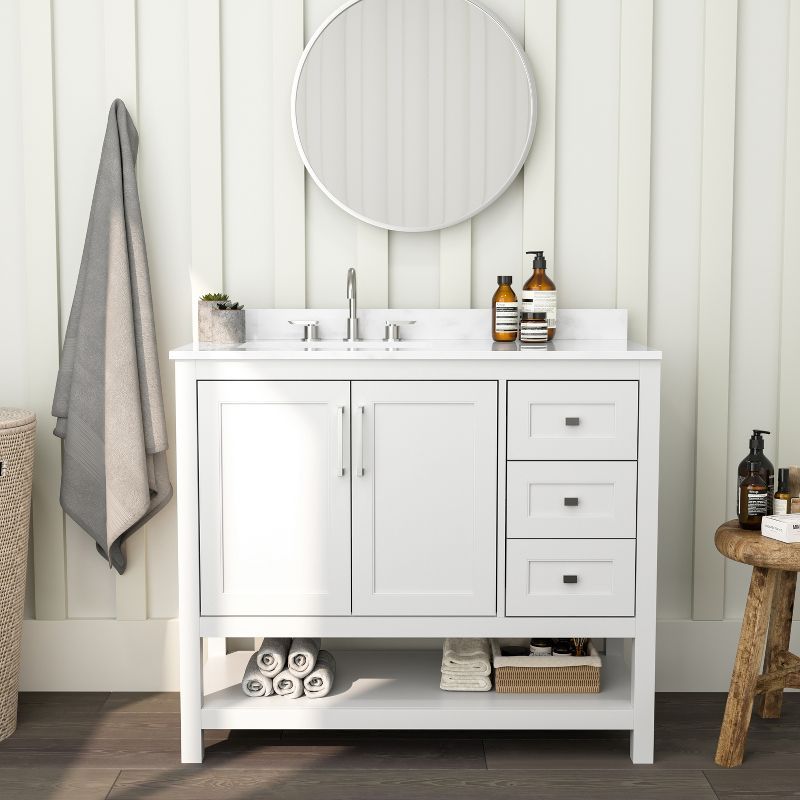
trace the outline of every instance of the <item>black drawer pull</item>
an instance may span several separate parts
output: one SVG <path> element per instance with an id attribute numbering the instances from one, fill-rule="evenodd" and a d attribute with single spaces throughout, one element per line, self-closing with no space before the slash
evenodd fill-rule
<path id="1" fill-rule="evenodd" d="M 563 583 L 568 584 L 578 584 L 578 575 L 563 575 Z"/>
<path id="2" fill-rule="evenodd" d="M 565 417 L 565 426 L 580 426 L 580 417 Z"/>
<path id="3" fill-rule="evenodd" d="M 565 497 L 563 503 L 564 501 L 564 506 L 571 507 L 577 507 L 579 504 L 579 497 Z"/>

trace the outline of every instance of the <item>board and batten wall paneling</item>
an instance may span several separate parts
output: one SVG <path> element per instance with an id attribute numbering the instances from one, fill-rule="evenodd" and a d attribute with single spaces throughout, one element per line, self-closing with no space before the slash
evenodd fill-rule
<path id="1" fill-rule="evenodd" d="M 727 455 L 731 310 L 731 289 L 737 34 L 738 4 L 736 0 L 706 0 L 704 29 L 705 43 L 700 232 L 697 418 L 693 618 L 704 620 L 722 619 L 724 615 L 724 587 L 725 563 L 716 550 L 713 539 L 717 526 L 727 518 L 728 464 Z"/>
<path id="2" fill-rule="evenodd" d="M 773 433 L 765 437 L 767 454 L 777 467 L 780 348 L 781 276 L 783 256 L 784 158 L 786 131 L 787 35 L 789 11 L 789 0 L 775 0 L 767 4 L 752 0 L 739 0 L 739 22 L 740 40 L 738 51 L 731 300 L 730 367 L 727 480 L 728 517 L 735 516 L 735 470 L 746 452 L 752 428 L 763 428 Z M 725 617 L 742 617 L 751 571 L 747 566 L 727 561 L 725 577 Z M 798 371 L 789 361 L 786 376 Z M 746 323 L 751 319 L 758 322 L 755 329 Z"/>
<path id="3" fill-rule="evenodd" d="M 249 307 L 271 307 L 275 305 L 274 193 L 269 189 L 273 184 L 273 136 L 272 115 L 277 112 L 273 96 L 271 39 L 266 38 L 264 32 L 271 29 L 273 4 L 257 0 L 221 0 L 221 61 L 223 224 L 224 288 L 232 299 L 242 301 Z"/>
<path id="4" fill-rule="evenodd" d="M 22 151 L 21 106 L 21 69 L 19 4 L 7 2 L 0 4 L 0 106 L 6 111 L 5 124 L 0 126 L 0 173 L 4 178 L 0 183 L 0 240 L 6 244 L 0 251 L 0 272 L 7 292 L 12 296 L 26 297 L 26 284 L 23 235 L 24 219 L 23 206 L 21 202 L 23 182 L 23 166 L 19 155 Z M 0 404 L 23 408 L 27 402 L 27 348 L 26 311 L 24 303 L 11 303 L 4 313 L 4 325 L 8 331 L 14 331 L 14 336 L 0 336 L 0 363 L 3 369 L 3 386 L 0 392 Z"/>
<path id="5" fill-rule="evenodd" d="M 657 0 L 654 9 L 650 253 L 648 336 L 650 346 L 662 349 L 662 392 L 659 540 L 659 614 L 666 618 L 689 619 L 692 612 L 692 565 L 694 542 L 695 427 L 696 421 L 698 274 L 700 229 L 700 190 L 703 89 L 703 46 L 704 6 L 694 0 Z"/>
<path id="6" fill-rule="evenodd" d="M 522 267 L 521 274 L 524 281 L 532 263 L 524 251 L 543 250 L 550 264 L 550 277 L 557 281 L 558 255 L 555 251 L 555 196 L 557 79 L 557 32 L 558 0 L 525 0 L 525 48 L 531 61 L 538 94 L 538 115 L 534 144 L 524 166 Z"/>
<path id="7" fill-rule="evenodd" d="M 545 249 L 564 306 L 628 306 L 633 334 L 664 350 L 659 615 L 681 623 L 739 615 L 743 596 L 740 570 L 728 568 L 713 547 L 713 529 L 732 509 L 730 469 L 743 454 L 752 425 L 778 426 L 769 451 L 777 465 L 797 461 L 800 435 L 794 399 L 800 389 L 793 351 L 800 332 L 791 299 L 800 291 L 800 233 L 792 222 L 800 213 L 800 0 L 705 0 L 487 0 L 486 5 L 525 43 L 534 67 L 540 102 L 537 135 L 524 172 L 498 201 L 468 223 L 443 232 L 398 235 L 360 223 L 332 204 L 304 174 L 291 136 L 288 95 L 301 47 L 341 0 L 297 0 L 269 4 L 249 0 L 11 0 L 0 11 L 14 28 L 19 53 L 3 49 L 10 65 L 0 85 L 18 132 L 5 125 L 0 136 L 19 155 L 17 171 L 5 169 L 0 205 L 18 209 L 20 231 L 4 238 L 22 266 L 2 274 L 27 297 L 15 317 L 24 328 L 25 359 L 4 358 L 3 400 L 28 401 L 40 416 L 34 525 L 35 615 L 57 622 L 29 622 L 28 642 L 52 635 L 51 624 L 81 627 L 87 664 L 97 657 L 88 625 L 139 625 L 147 656 L 175 667 L 158 646 L 171 626 L 156 620 L 177 614 L 175 502 L 130 540 L 130 572 L 118 580 L 94 551 L 90 537 L 65 520 L 58 504 L 60 449 L 49 414 L 63 328 L 71 306 L 109 103 L 115 95 L 126 101 L 141 133 L 138 175 L 148 248 L 174 477 L 174 382 L 166 351 L 191 339 L 197 293 L 222 288 L 249 306 L 291 305 L 344 308 L 346 267 L 358 267 L 360 306 L 488 306 L 497 274 L 514 274 L 516 289 L 531 267 L 524 249 Z M 764 281 L 767 344 L 762 391 L 747 384 L 751 360 L 758 355 L 744 332 L 754 315 L 745 295 L 748 271 Z M 728 625 L 719 622 L 720 660 L 730 664 Z M 19 61 L 17 102 L 6 82 Z M 161 684 L 134 688 L 172 688 L 167 676 Z M 161 681 L 154 667 L 146 681 Z"/>
<path id="8" fill-rule="evenodd" d="M 560 0 L 558 10 L 557 80 L 556 127 L 558 140 L 555 155 L 556 173 L 555 250 L 559 257 L 555 268 L 560 306 L 572 308 L 614 307 L 616 302 L 617 236 L 617 213 L 620 39 L 620 0 Z"/>
<path id="9" fill-rule="evenodd" d="M 800 394 L 800 370 L 797 366 L 797 346 L 800 341 L 800 316 L 797 312 L 797 299 L 800 295 L 800 176 L 800 1 L 791 0 L 789 5 L 788 36 L 784 174 L 785 178 L 784 188 L 781 311 L 777 457 L 778 464 L 783 466 L 800 461 L 800 415 L 797 411 Z"/>
<path id="10" fill-rule="evenodd" d="M 61 444 L 52 434 L 50 412 L 59 359 L 58 259 L 52 55 L 52 22 L 50 0 L 27 0 L 19 6 L 22 102 L 21 106 L 24 227 L 24 255 L 27 284 L 26 296 L 28 380 L 28 406 L 37 414 L 38 422 L 33 497 L 35 612 L 39 619 L 64 619 L 67 613 L 64 516 L 59 505 Z"/>
<path id="11" fill-rule="evenodd" d="M 275 302 L 278 307 L 302 307 L 306 304 L 304 168 L 294 141 L 289 114 L 292 81 L 304 44 L 304 17 L 303 0 L 283 0 L 279 7 L 272 3 L 273 17 L 272 33 L 273 103 L 273 188 L 275 268 Z"/>
<path id="12" fill-rule="evenodd" d="M 646 344 L 648 339 L 649 277 L 649 249 L 651 125 L 653 11 L 653 0 L 621 0 L 620 17 L 620 47 L 618 169 L 616 306 L 628 309 L 628 335 L 632 340 Z"/>
<path id="13" fill-rule="evenodd" d="M 190 200 L 192 240 L 191 259 L 192 310 L 193 326 L 196 340 L 196 300 L 206 291 L 223 291 L 222 174 L 220 68 L 220 15 L 219 0 L 192 0 L 187 6 L 187 44 L 188 48 Z"/>
<path id="14" fill-rule="evenodd" d="M 103 10 L 105 66 L 105 105 L 109 107 L 115 98 L 122 99 L 134 121 L 138 124 L 138 107 L 136 37 L 136 0 L 104 0 Z M 148 526 L 146 524 L 138 533 L 127 540 L 126 551 L 128 562 L 125 574 L 115 576 L 115 607 L 117 620 L 147 620 L 147 578 L 146 574 Z"/>
<path id="15" fill-rule="evenodd" d="M 103 0 L 85 0 L 79 3 L 57 0 L 52 4 L 53 20 L 56 160 L 61 338 L 65 334 L 79 272 L 97 171 L 110 102 L 106 102 L 106 63 Z M 65 563 L 67 601 L 67 616 L 71 618 L 113 618 L 115 614 L 115 575 L 97 554 L 94 541 L 70 518 L 66 516 Z"/>
<path id="16" fill-rule="evenodd" d="M 153 294 L 164 401 L 167 412 L 169 445 L 168 462 L 173 484 L 176 476 L 175 389 L 173 367 L 168 358 L 169 349 L 191 340 L 195 308 L 189 265 L 192 257 L 193 231 L 191 219 L 189 137 L 189 76 L 187 3 L 158 0 L 137 0 L 140 153 L 137 170 Z M 177 614 L 177 563 L 176 502 L 174 498 L 148 525 L 147 557 L 148 617 L 169 619 Z"/>

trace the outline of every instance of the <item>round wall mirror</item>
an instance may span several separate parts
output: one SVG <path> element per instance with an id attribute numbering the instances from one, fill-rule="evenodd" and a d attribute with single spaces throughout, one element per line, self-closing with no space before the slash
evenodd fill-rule
<path id="1" fill-rule="evenodd" d="M 298 149 L 312 178 L 331 200 L 355 217 L 379 227 L 401 231 L 427 231 L 443 228 L 472 217 L 499 197 L 517 176 L 531 147 L 537 115 L 536 89 L 530 64 L 520 44 L 497 18 L 472 0 L 352 0 L 327 19 L 308 42 L 297 69 L 292 94 L 292 121 Z"/>

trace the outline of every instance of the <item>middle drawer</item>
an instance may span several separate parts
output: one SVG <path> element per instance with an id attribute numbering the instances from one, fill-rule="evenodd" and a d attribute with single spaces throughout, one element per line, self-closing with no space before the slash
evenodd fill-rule
<path id="1" fill-rule="evenodd" d="M 637 462 L 508 462 L 507 467 L 507 515 L 506 534 L 508 539 L 543 538 L 636 538 Z"/>

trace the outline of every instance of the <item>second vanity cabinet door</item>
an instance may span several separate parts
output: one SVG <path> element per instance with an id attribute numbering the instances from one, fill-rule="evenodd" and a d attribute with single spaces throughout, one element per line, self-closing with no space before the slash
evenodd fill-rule
<path id="1" fill-rule="evenodd" d="M 205 615 L 346 615 L 350 613 L 350 536 L 349 381 L 264 381 L 198 381 L 198 410 L 201 612 Z"/>
<path id="2" fill-rule="evenodd" d="M 352 385 L 353 541 L 353 613 L 364 615 L 494 615 L 496 610 L 496 584 L 497 384 L 493 381 L 354 381 Z"/>

